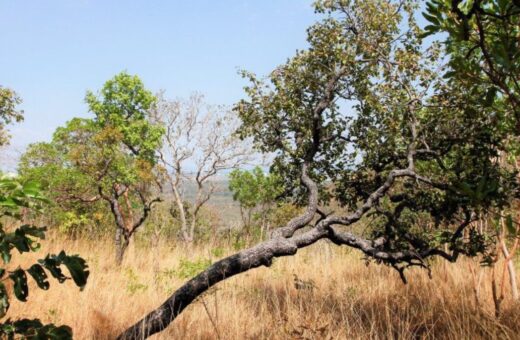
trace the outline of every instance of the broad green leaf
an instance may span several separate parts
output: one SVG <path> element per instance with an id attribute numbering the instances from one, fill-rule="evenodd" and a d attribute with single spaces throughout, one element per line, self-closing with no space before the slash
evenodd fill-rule
<path id="1" fill-rule="evenodd" d="M 25 271 L 21 269 L 17 269 L 9 274 L 9 278 L 13 281 L 14 284 L 13 287 L 16 298 L 21 301 L 25 302 L 28 295 L 28 290 L 27 279 Z"/>
<path id="2" fill-rule="evenodd" d="M 17 334 L 22 336 L 23 338 L 39 340 L 67 340 L 72 339 L 72 331 L 70 327 L 66 326 L 57 326 L 53 324 L 49 324 L 45 325 L 38 319 L 22 319 L 16 321 L 12 323 L 12 328 L 8 330 L 9 334 Z"/>
<path id="3" fill-rule="evenodd" d="M 60 267 L 62 261 L 58 261 L 55 255 L 50 255 L 50 254 L 45 257 L 45 258 L 38 261 L 43 267 L 49 271 L 54 278 L 58 280 L 58 282 L 63 283 L 67 278 L 63 273 Z"/>
<path id="4" fill-rule="evenodd" d="M 437 17 L 434 16 L 427 13 L 422 13 L 423 17 L 428 21 L 433 24 L 434 27 L 438 27 L 440 24 L 440 23 Z"/>
<path id="5" fill-rule="evenodd" d="M 74 282 L 78 286 L 82 289 L 86 285 L 89 274 L 88 267 L 85 260 L 80 257 L 76 255 L 71 256 L 65 256 L 63 260 L 64 265 L 66 266 L 70 273 Z"/>
<path id="6" fill-rule="evenodd" d="M 25 234 L 33 236 L 41 239 L 45 239 L 45 231 L 47 230 L 46 227 L 38 227 L 30 225 L 24 225 L 19 228 L 25 233 Z"/>
<path id="7" fill-rule="evenodd" d="M 2 318 L 7 312 L 9 308 L 10 307 L 8 294 L 5 286 L 3 282 L 0 282 L 0 318 Z"/>
<path id="8" fill-rule="evenodd" d="M 47 275 L 44 270 L 42 266 L 38 264 L 33 264 L 27 271 L 33 278 L 41 289 L 45 290 L 49 289 L 50 284 L 49 284 Z"/>

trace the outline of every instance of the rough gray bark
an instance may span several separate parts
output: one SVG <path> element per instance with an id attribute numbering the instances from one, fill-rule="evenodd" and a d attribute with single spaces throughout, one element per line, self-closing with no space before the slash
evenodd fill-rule
<path id="1" fill-rule="evenodd" d="M 269 266 L 274 257 L 286 256 L 295 254 L 298 248 L 294 242 L 278 238 L 280 239 L 274 239 L 238 253 L 215 263 L 209 268 L 189 281 L 180 288 L 159 307 L 136 324 L 119 336 L 118 339 L 142 339 L 165 329 L 189 304 L 210 287 L 223 280 L 238 274 L 263 265 Z"/>
<path id="2" fill-rule="evenodd" d="M 124 236 L 118 239 L 120 240 L 116 240 L 115 249 L 116 247 L 116 258 L 115 256 L 116 265 L 119 266 L 122 264 L 124 256 L 129 245 L 129 238 L 125 237 L 123 232 L 118 227 L 117 232 L 118 232 Z"/>
<path id="3" fill-rule="evenodd" d="M 124 232 L 121 228 L 117 227 L 116 228 L 114 241 L 115 251 L 115 260 L 117 265 L 121 265 L 122 261 L 126 248 L 125 246 L 123 250 L 123 245 L 124 241 L 123 240 L 124 236 Z"/>

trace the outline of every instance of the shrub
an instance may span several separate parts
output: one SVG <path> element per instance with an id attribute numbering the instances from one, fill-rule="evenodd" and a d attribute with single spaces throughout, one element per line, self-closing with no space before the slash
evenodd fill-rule
<path id="1" fill-rule="evenodd" d="M 3 261 L 4 267 L 0 267 L 0 317 L 5 317 L 9 309 L 12 293 L 18 301 L 26 302 L 29 294 L 28 276 L 32 277 L 38 288 L 45 290 L 50 288 L 49 274 L 60 283 L 70 279 L 83 290 L 89 274 L 85 260 L 76 255 L 69 256 L 63 250 L 57 255 L 49 254 L 28 268 L 24 269 L 19 266 L 11 272 L 5 268 L 12 261 L 12 252 L 16 249 L 20 254 L 32 252 L 36 252 L 40 247 L 40 241 L 45 238 L 46 228 L 25 223 L 26 216 L 29 211 L 40 212 L 47 200 L 41 195 L 38 184 L 34 182 L 21 183 L 16 178 L 3 176 L 0 179 L 0 255 Z M 46 339 L 72 339 L 72 331 L 70 327 L 64 325 L 44 324 L 38 319 L 27 319 L 13 320 L 9 318 L 0 324 L 0 336 L 12 339 L 17 335 L 23 338 Z M 3 223 L 8 221 L 16 226 L 12 231 L 6 231 Z M 12 284 L 12 290 L 5 287 L 8 279 Z M 66 276 L 62 268 L 67 267 L 70 277 Z"/>

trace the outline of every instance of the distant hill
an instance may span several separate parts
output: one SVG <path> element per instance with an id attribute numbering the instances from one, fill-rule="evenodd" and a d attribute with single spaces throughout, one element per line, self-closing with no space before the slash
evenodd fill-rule
<path id="1" fill-rule="evenodd" d="M 231 193 L 229 189 L 229 180 L 225 177 L 220 177 L 212 182 L 217 186 L 217 189 L 210 199 L 208 205 L 217 209 L 222 218 L 232 222 L 236 222 L 240 221 L 240 210 L 238 202 L 234 201 Z M 194 201 L 197 190 L 196 184 L 190 181 L 190 182 L 185 183 L 182 189 L 184 192 L 184 198 L 189 201 Z M 172 194 L 169 190 L 169 185 L 164 186 L 166 192 Z"/>

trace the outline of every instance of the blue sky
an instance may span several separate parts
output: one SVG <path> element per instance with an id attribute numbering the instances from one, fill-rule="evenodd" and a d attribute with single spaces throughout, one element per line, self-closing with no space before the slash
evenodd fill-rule
<path id="1" fill-rule="evenodd" d="M 25 112 L 25 122 L 10 128 L 13 135 L 11 153 L 21 152 L 28 143 L 50 139 L 54 129 L 75 116 L 89 116 L 83 101 L 86 89 L 98 90 L 108 78 L 123 70 L 140 76 L 148 88 L 154 91 L 164 89 L 169 97 L 185 97 L 195 91 L 204 93 L 211 104 L 231 104 L 243 96 L 242 88 L 245 83 L 237 73 L 239 67 L 264 75 L 293 55 L 296 49 L 305 47 L 306 28 L 317 19 L 311 7 L 312 0 L 62 0 L 0 0 L 0 84 L 15 89 L 25 102 L 21 107 Z"/>

